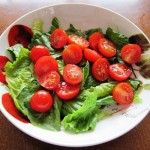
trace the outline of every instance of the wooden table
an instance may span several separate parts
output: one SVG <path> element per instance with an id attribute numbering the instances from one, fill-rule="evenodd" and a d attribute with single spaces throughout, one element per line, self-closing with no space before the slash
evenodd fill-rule
<path id="1" fill-rule="evenodd" d="M 88 3 L 108 8 L 117 12 L 131 20 L 134 23 L 150 38 L 150 0 L 114 0 L 116 1 L 108 0 L 75 0 L 72 2 L 79 2 Z M 33 138 L 25 134 L 19 130 L 14 126 L 5 118 L 0 111 L 0 150 L 18 150 L 22 149 L 23 150 L 46 150 L 50 149 L 59 150 L 70 150 L 76 148 L 71 148 L 61 147 L 44 143 Z M 83 150 L 87 150 L 85 149 L 92 150 L 150 150 L 150 114 L 148 114 L 146 118 L 136 127 L 132 130 L 126 134 L 110 142 L 100 145 L 90 147 L 82 148 L 77 148 Z M 55 0 L 17 0 L 0 0 L 0 34 L 14 21 L 26 13 L 39 7 L 58 3 L 62 3 L 71 2 L 68 0 L 60 0 L 55 2 Z"/>

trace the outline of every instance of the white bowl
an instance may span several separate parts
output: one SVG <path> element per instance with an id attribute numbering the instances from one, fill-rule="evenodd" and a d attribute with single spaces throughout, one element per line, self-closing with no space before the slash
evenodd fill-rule
<path id="1" fill-rule="evenodd" d="M 0 109 L 6 118 L 14 125 L 25 133 L 35 138 L 48 143 L 62 146 L 75 147 L 81 147 L 95 145 L 107 142 L 116 138 L 126 133 L 139 124 L 148 113 L 150 109 L 150 102 L 148 98 L 150 97 L 150 92 L 143 90 L 140 96 L 142 99 L 142 103 L 138 104 L 134 104 L 130 106 L 127 110 L 116 113 L 110 117 L 104 119 L 98 123 L 94 131 L 78 134 L 74 134 L 62 131 L 58 132 L 49 131 L 36 127 L 31 124 L 26 124 L 21 122 L 17 120 L 8 113 L 4 108 L 0 99 Z M 142 31 L 130 21 L 122 16 L 110 10 L 96 6 L 81 4 L 62 4 L 60 5 L 54 5 L 41 8 L 31 12 L 25 15 L 17 20 L 8 27 L 3 33 L 0 38 L 0 55 L 6 55 L 6 49 L 8 46 L 8 42 L 7 38 L 8 32 L 13 25 L 18 24 L 23 24 L 31 27 L 33 20 L 39 18 L 43 20 L 44 24 L 44 30 L 48 32 L 52 19 L 55 15 L 60 21 L 61 27 L 64 29 L 68 28 L 70 23 L 71 23 L 77 28 L 84 30 L 93 28 L 97 27 L 101 27 L 105 31 L 108 26 L 128 36 L 135 34 L 142 33 L 146 37 Z M 0 97 L 1 97 L 3 93 L 7 92 L 7 88 L 0 83 Z M 143 82 L 149 82 L 147 80 Z"/>

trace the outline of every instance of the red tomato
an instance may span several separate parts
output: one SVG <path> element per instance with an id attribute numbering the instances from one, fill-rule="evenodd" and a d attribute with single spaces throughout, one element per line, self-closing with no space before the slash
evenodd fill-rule
<path id="1" fill-rule="evenodd" d="M 63 74 L 63 79 L 68 83 L 74 85 L 75 84 L 79 84 L 83 79 L 83 74 L 81 68 L 76 65 L 72 64 L 68 64 L 64 67 Z"/>
<path id="2" fill-rule="evenodd" d="M 31 41 L 33 34 L 31 28 L 28 27 L 24 25 L 14 25 L 10 30 L 8 34 L 8 38 L 9 46 L 12 46 L 18 43 L 21 43 L 26 49 Z"/>
<path id="3" fill-rule="evenodd" d="M 48 92 L 44 90 L 40 90 L 35 93 L 34 94 L 31 98 L 30 101 L 30 107 L 34 110 L 38 112 L 47 112 L 51 108 L 53 104 L 53 100 L 51 94 Z"/>
<path id="4" fill-rule="evenodd" d="M 59 82 L 60 82 L 60 76 L 58 72 L 56 71 L 51 71 L 49 72 L 48 72 L 40 76 L 38 80 L 39 84 L 48 90 L 53 90 L 57 87 Z"/>
<path id="5" fill-rule="evenodd" d="M 90 48 L 85 48 L 84 51 L 84 56 L 88 61 L 93 62 L 94 62 L 98 59 L 102 57 L 99 53 L 94 50 L 88 49 Z"/>
<path id="6" fill-rule="evenodd" d="M 82 50 L 78 45 L 74 44 L 71 44 L 69 45 L 64 49 L 62 53 L 62 57 L 65 62 L 65 63 L 70 64 L 77 64 L 81 61 L 83 56 L 82 51 Z"/>
<path id="7" fill-rule="evenodd" d="M 120 82 L 125 80 L 129 78 L 131 74 L 132 73 L 130 68 L 124 64 L 118 63 L 117 64 L 113 64 L 109 66 L 109 73 L 111 77 L 115 80 Z"/>
<path id="8" fill-rule="evenodd" d="M 128 44 L 124 46 L 123 46 L 121 50 L 121 56 L 123 60 L 129 64 L 133 64 L 138 62 L 140 60 L 141 56 L 141 47 L 139 45 L 135 44 Z"/>
<path id="9" fill-rule="evenodd" d="M 71 44 L 76 44 L 82 48 L 83 49 L 88 47 L 89 46 L 89 42 L 85 39 L 84 38 L 77 35 L 72 34 L 68 36 L 68 43 Z"/>
<path id="10" fill-rule="evenodd" d="M 100 33 L 100 32 L 96 32 L 92 34 L 89 38 L 89 46 L 94 50 L 98 51 L 98 44 L 100 39 L 105 37 L 103 36 L 104 35 Z"/>
<path id="11" fill-rule="evenodd" d="M 60 84 L 59 82 L 57 89 L 56 87 L 56 92 L 57 96 L 64 100 L 69 100 L 77 96 L 80 91 L 80 85 L 79 84 L 75 85 L 71 85 L 65 82 L 61 82 Z"/>
<path id="12" fill-rule="evenodd" d="M 48 72 L 53 71 L 58 71 L 58 64 L 57 60 L 50 56 L 44 56 L 40 58 L 36 61 L 34 68 L 35 74 L 38 76 L 40 76 Z"/>
<path id="13" fill-rule="evenodd" d="M 6 76 L 4 75 L 2 70 L 0 68 L 0 82 L 5 84 L 6 82 Z"/>
<path id="14" fill-rule="evenodd" d="M 31 49 L 30 56 L 31 60 L 34 62 L 35 62 L 40 58 L 44 56 L 49 56 L 50 55 L 50 51 L 49 50 L 46 46 L 42 45 L 36 45 Z"/>
<path id="15" fill-rule="evenodd" d="M 109 65 L 110 65 L 107 59 L 105 58 L 100 58 L 94 62 L 92 66 L 92 73 L 95 78 L 100 81 L 105 81 L 109 76 L 109 71 L 108 73 Z"/>
<path id="16" fill-rule="evenodd" d="M 4 70 L 4 68 L 6 64 L 9 60 L 6 56 L 0 56 L 0 69 Z"/>
<path id="17" fill-rule="evenodd" d="M 110 41 L 104 38 L 101 38 L 100 41 L 99 39 L 98 48 L 101 54 L 104 56 L 109 58 L 114 56 L 115 54 L 116 56 L 116 46 Z"/>
<path id="18" fill-rule="evenodd" d="M 62 48 L 67 44 L 68 40 L 68 36 L 65 31 L 59 28 L 57 29 L 55 29 L 52 33 L 50 37 L 50 42 L 53 47 L 57 49 Z"/>
<path id="19" fill-rule="evenodd" d="M 123 105 L 132 103 L 134 98 L 134 93 L 132 88 L 130 84 L 125 82 L 122 82 L 118 84 L 114 87 L 113 92 L 113 97 L 115 101 L 119 104 L 122 104 Z"/>

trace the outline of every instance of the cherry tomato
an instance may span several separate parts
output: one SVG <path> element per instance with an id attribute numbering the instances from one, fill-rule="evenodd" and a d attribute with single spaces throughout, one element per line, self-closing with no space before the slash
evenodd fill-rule
<path id="1" fill-rule="evenodd" d="M 68 40 L 68 36 L 65 31 L 59 28 L 57 29 L 55 29 L 52 33 L 50 37 L 50 42 L 53 47 L 57 49 L 62 48 L 67 44 Z"/>
<path id="2" fill-rule="evenodd" d="M 101 58 L 97 59 L 93 64 L 92 67 L 92 73 L 95 78 L 100 81 L 105 81 L 109 76 L 109 71 L 108 73 L 109 65 L 110 65 L 107 59 L 105 58 Z"/>
<path id="3" fill-rule="evenodd" d="M 35 74 L 38 76 L 40 76 L 48 72 L 53 71 L 58 71 L 58 64 L 57 60 L 50 56 L 44 56 L 40 58 L 36 61 L 34 68 Z"/>
<path id="4" fill-rule="evenodd" d="M 35 62 L 40 58 L 44 56 L 49 56 L 50 55 L 50 51 L 49 50 L 46 46 L 42 45 L 36 45 L 31 49 L 30 56 L 31 60 L 34 62 Z"/>
<path id="5" fill-rule="evenodd" d="M 134 98 L 134 93 L 132 88 L 130 84 L 125 82 L 120 82 L 122 83 L 119 83 L 114 87 L 113 92 L 113 97 L 115 101 L 119 104 L 122 104 L 123 105 L 132 103 Z"/>
<path id="6" fill-rule="evenodd" d="M 83 49 L 88 47 L 89 46 L 89 42 L 85 39 L 84 38 L 74 34 L 72 34 L 68 36 L 68 43 L 71 44 L 76 44 L 82 48 Z"/>
<path id="7" fill-rule="evenodd" d="M 10 30 L 8 34 L 8 38 L 9 46 L 12 46 L 18 43 L 21 43 L 26 49 L 31 41 L 33 34 L 31 28 L 28 27 L 24 25 L 14 25 Z"/>
<path id="8" fill-rule="evenodd" d="M 102 57 L 97 51 L 89 49 L 90 48 L 85 48 L 84 51 L 84 56 L 88 61 L 93 62 L 94 62 L 98 59 Z"/>
<path id="9" fill-rule="evenodd" d="M 114 56 L 115 54 L 116 56 L 116 46 L 110 41 L 105 38 L 101 38 L 99 41 L 98 46 L 98 48 L 101 54 L 104 56 L 109 58 Z"/>
<path id="10" fill-rule="evenodd" d="M 123 60 L 129 64 L 134 64 L 138 62 L 140 60 L 141 56 L 141 47 L 139 45 L 135 44 L 128 44 L 124 46 L 123 46 L 121 50 L 121 56 Z"/>
<path id="11" fill-rule="evenodd" d="M 79 84 L 73 85 L 69 84 L 65 82 L 60 82 L 58 85 L 58 86 L 55 91 L 56 91 L 57 96 L 64 100 L 69 100 L 77 96 L 80 91 L 80 85 Z"/>
<path id="12" fill-rule="evenodd" d="M 62 57 L 65 62 L 65 63 L 70 64 L 77 64 L 81 61 L 83 56 L 81 48 L 77 45 L 75 44 L 71 44 L 69 45 L 64 49 L 62 53 Z"/>
<path id="13" fill-rule="evenodd" d="M 68 64 L 64 67 L 63 74 L 63 78 L 67 83 L 75 85 L 73 84 L 79 84 L 83 79 L 83 74 L 81 68 L 76 65 L 72 64 Z"/>
<path id="14" fill-rule="evenodd" d="M 113 64 L 109 66 L 109 75 L 115 80 L 120 82 L 125 80 L 129 78 L 131 74 L 132 73 L 130 68 L 124 64 L 118 63 L 117 64 Z"/>
<path id="15" fill-rule="evenodd" d="M 0 56 L 0 70 L 1 68 L 4 72 L 4 68 L 6 64 L 9 60 L 6 56 Z"/>
<path id="16" fill-rule="evenodd" d="M 0 82 L 5 84 L 6 82 L 6 76 L 4 75 L 2 70 L 0 68 Z"/>
<path id="17" fill-rule="evenodd" d="M 103 36 L 104 35 L 100 33 L 100 32 L 96 32 L 92 34 L 89 38 L 89 46 L 94 50 L 98 51 L 98 44 L 100 39 L 105 37 Z"/>
<path id="18" fill-rule="evenodd" d="M 60 76 L 58 72 L 56 71 L 51 71 L 49 72 L 48 72 L 40 76 L 38 80 L 39 84 L 48 90 L 53 90 L 57 87 L 59 82 L 60 82 Z"/>
<path id="19" fill-rule="evenodd" d="M 47 112 L 51 108 L 53 104 L 53 100 L 51 94 L 48 92 L 44 90 L 40 90 L 35 93 L 34 94 L 31 98 L 30 101 L 30 107 L 34 110 L 38 112 Z"/>

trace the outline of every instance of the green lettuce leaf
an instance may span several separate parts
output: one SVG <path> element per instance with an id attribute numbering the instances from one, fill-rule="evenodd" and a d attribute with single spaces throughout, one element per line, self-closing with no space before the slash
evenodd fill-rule
<path id="1" fill-rule="evenodd" d="M 31 71 L 32 67 L 32 62 L 30 59 L 29 55 L 29 51 L 30 50 L 22 48 L 19 55 L 13 63 L 9 62 L 5 65 L 5 68 L 6 80 L 8 84 L 9 92 L 11 95 L 17 108 L 21 112 L 29 119 L 32 124 L 45 129 L 52 130 L 60 130 L 60 108 L 61 103 L 60 103 L 58 98 L 54 98 L 54 104 L 53 106 L 48 112 L 44 113 L 40 113 L 33 111 L 30 107 L 29 103 L 30 99 L 35 92 L 40 89 L 40 86 L 37 81 L 33 73 L 33 71 Z"/>
<path id="2" fill-rule="evenodd" d="M 50 28 L 49 34 L 50 33 L 51 34 L 54 30 L 60 27 L 60 25 L 59 21 L 57 17 L 54 17 L 52 20 L 51 24 L 52 24 Z"/>

